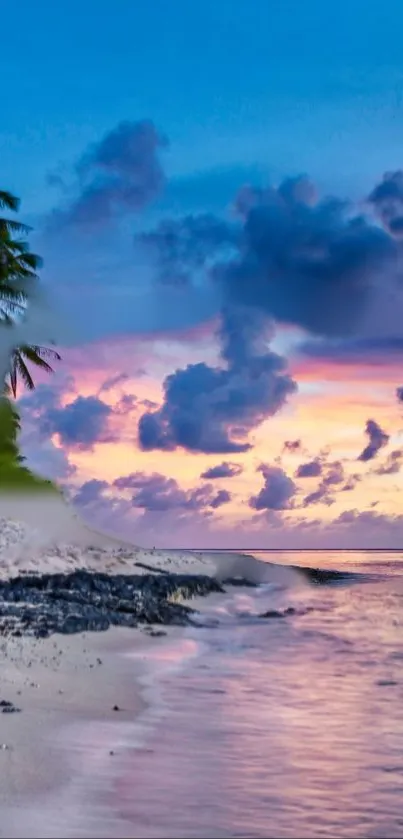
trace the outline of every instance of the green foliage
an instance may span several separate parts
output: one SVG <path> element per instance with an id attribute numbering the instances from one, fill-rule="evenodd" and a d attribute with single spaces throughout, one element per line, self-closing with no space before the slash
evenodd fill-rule
<path id="1" fill-rule="evenodd" d="M 15 407 L 4 395 L 0 400 L 0 491 L 17 492 L 27 492 L 42 490 L 57 492 L 57 487 L 51 482 L 34 475 L 29 469 L 22 465 L 24 460 L 20 455 L 18 447 L 18 435 L 20 427 L 19 415 Z"/>
<path id="2" fill-rule="evenodd" d="M 34 491 L 39 490 L 58 491 L 57 487 L 51 482 L 36 476 L 23 464 L 23 459 L 19 453 L 18 438 L 20 423 L 18 411 L 8 398 L 9 393 L 16 397 L 18 380 L 22 380 L 28 390 L 34 390 L 34 381 L 28 366 L 30 364 L 49 372 L 53 372 L 48 360 L 60 360 L 60 356 L 56 351 L 40 346 L 22 345 L 11 350 L 8 380 L 0 382 L 0 491 Z M 13 329 L 14 324 L 23 317 L 29 303 L 31 294 L 35 291 L 38 280 L 37 272 L 41 265 L 41 259 L 31 252 L 25 238 L 30 228 L 12 219 L 0 218 L 0 329 Z M 0 210 L 19 211 L 19 200 L 9 192 L 0 190 Z"/>

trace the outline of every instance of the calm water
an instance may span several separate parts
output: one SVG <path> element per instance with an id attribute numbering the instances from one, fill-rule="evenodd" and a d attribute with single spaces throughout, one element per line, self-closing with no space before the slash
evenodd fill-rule
<path id="1" fill-rule="evenodd" d="M 168 711 L 148 739 L 147 748 L 129 751 L 112 793 L 125 836 L 162 837 L 403 837 L 403 562 L 395 555 L 283 555 L 268 557 L 290 565 L 301 564 L 354 569 L 357 576 L 327 585 L 313 586 L 291 568 L 279 576 L 274 568 L 271 581 L 257 590 L 235 591 L 224 601 L 220 598 L 208 605 L 208 616 L 219 624 L 189 631 L 188 638 L 202 643 L 200 651 L 179 673 L 164 679 L 163 692 Z M 297 613 L 283 618 L 261 619 L 256 616 L 267 608 L 282 609 L 293 606 Z"/>
<path id="2" fill-rule="evenodd" d="M 277 837 L 344 839 L 403 837 L 403 562 L 398 554 L 297 554 L 259 555 L 268 562 L 266 582 L 257 589 L 234 589 L 225 596 L 209 597 L 202 602 L 204 626 L 192 628 L 162 644 L 158 640 L 152 648 L 149 679 L 151 703 L 142 722 L 123 724 L 97 721 L 67 732 L 69 745 L 89 765 L 72 767 L 73 789 L 58 790 L 48 807 L 40 802 L 19 827 L 11 821 L 11 836 L 152 837 L 159 839 L 239 837 L 265 839 Z M 353 572 L 323 585 L 312 585 L 309 575 L 293 569 L 296 564 Z M 269 609 L 278 611 L 279 617 L 262 618 L 258 615 Z M 110 742 L 117 751 L 109 758 Z M 295 611 L 280 617 L 291 606 Z"/>

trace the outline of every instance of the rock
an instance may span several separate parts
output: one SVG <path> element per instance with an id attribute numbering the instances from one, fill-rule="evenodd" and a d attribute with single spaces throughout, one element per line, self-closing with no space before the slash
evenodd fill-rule
<path id="1" fill-rule="evenodd" d="M 2 713 L 14 713 L 19 712 L 22 710 L 18 708 L 12 702 L 5 700 L 0 700 L 0 708 Z"/>
<path id="2" fill-rule="evenodd" d="M 288 616 L 295 615 L 297 610 L 293 607 L 288 607 L 282 611 L 273 609 L 269 610 L 264 613 L 260 614 L 259 617 L 264 618 L 284 618 Z"/>
<path id="3" fill-rule="evenodd" d="M 72 634 L 90 631 L 105 631 L 111 626 L 137 627 L 140 623 L 147 625 L 160 624 L 188 625 L 193 623 L 192 616 L 195 612 L 181 601 L 215 592 L 223 592 L 222 586 L 214 579 L 205 575 L 164 573 L 137 575 L 109 574 L 80 569 L 70 573 L 44 574 L 25 574 L 6 581 L 0 581 L 0 634 L 29 635 L 38 639 L 47 637 L 55 633 Z M 102 659 L 97 659 L 97 664 L 102 664 Z M 161 634 L 160 629 L 152 632 Z"/>

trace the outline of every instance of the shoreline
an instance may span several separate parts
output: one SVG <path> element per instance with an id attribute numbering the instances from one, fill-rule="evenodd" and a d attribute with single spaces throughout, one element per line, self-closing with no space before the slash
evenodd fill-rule
<path id="1" fill-rule="evenodd" d="M 9 499 L 0 496 L 0 580 L 2 615 L 0 642 L 1 680 L 0 699 L 21 711 L 0 708 L 0 837 L 66 837 L 66 814 L 75 820 L 68 835 L 83 835 L 79 827 L 85 824 L 86 836 L 124 835 L 122 825 L 111 824 L 113 808 L 107 794 L 118 765 L 120 752 L 133 747 L 133 739 L 141 737 L 156 715 L 158 678 L 197 654 L 200 642 L 185 637 L 185 627 L 191 624 L 189 606 L 200 609 L 201 598 L 213 591 L 223 591 L 221 583 L 232 577 L 248 577 L 256 583 L 264 578 L 264 564 L 246 555 L 144 549 L 103 534 L 83 524 L 63 498 Z M 87 823 L 86 802 L 97 801 L 94 832 Z M 106 833 L 100 826 L 100 806 Z M 105 790 L 105 800 L 99 803 L 100 791 Z"/>
<path id="2" fill-rule="evenodd" d="M 104 633 L 89 633 L 66 637 L 54 636 L 38 643 L 34 652 L 34 639 L 23 639 L 25 659 L 20 650 L 2 662 L 2 697 L 21 708 L 21 713 L 0 714 L 0 744 L 8 747 L 0 749 L 0 804 L 2 813 L 0 837 L 65 837 L 66 815 L 74 813 L 74 822 L 86 822 L 91 813 L 83 813 L 83 804 L 109 785 L 117 770 L 120 755 L 134 746 L 134 733 L 140 747 L 142 737 L 163 712 L 157 686 L 159 677 L 181 665 L 188 656 L 179 650 L 184 639 L 183 628 L 169 627 L 165 638 L 150 638 L 140 630 L 113 628 Z M 191 658 L 197 651 L 189 648 L 188 653 Z M 160 667 L 166 653 L 166 667 Z M 107 808 L 110 818 L 113 809 Z"/>

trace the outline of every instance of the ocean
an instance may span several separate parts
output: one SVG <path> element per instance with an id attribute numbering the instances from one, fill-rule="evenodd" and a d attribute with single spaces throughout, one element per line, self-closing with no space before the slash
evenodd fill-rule
<path id="1" fill-rule="evenodd" d="M 110 795 L 124 835 L 140 837 L 273 837 L 403 837 L 403 561 L 396 553 L 253 553 L 269 563 L 269 581 L 257 589 L 232 589 L 227 597 L 209 598 L 203 605 L 203 627 L 187 629 L 180 648 L 167 654 L 182 665 L 160 677 L 160 688 L 164 709 L 142 748 L 129 749 Z M 301 565 L 344 571 L 323 585 L 311 584 L 306 575 L 291 567 Z M 276 610 L 282 617 L 259 618 L 266 610 Z M 168 652 L 155 650 L 161 665 Z"/>
<path id="2" fill-rule="evenodd" d="M 142 687 L 148 706 L 133 723 L 87 721 L 65 731 L 73 786 L 55 792 L 48 804 L 38 802 L 30 816 L 31 835 L 180 839 L 186 837 L 205 839 L 273 839 L 278 836 L 293 839 L 370 839 L 403 838 L 403 561 L 398 553 L 332 552 L 253 553 L 267 563 L 264 583 L 255 588 L 231 587 L 225 595 L 213 595 L 200 601 L 198 624 L 159 639 L 148 649 Z M 127 667 L 144 654 L 137 647 L 127 654 Z M 337 573 L 312 574 L 303 569 L 309 567 Z M 12 836 L 26 836 L 25 828 L 13 828 Z"/>

